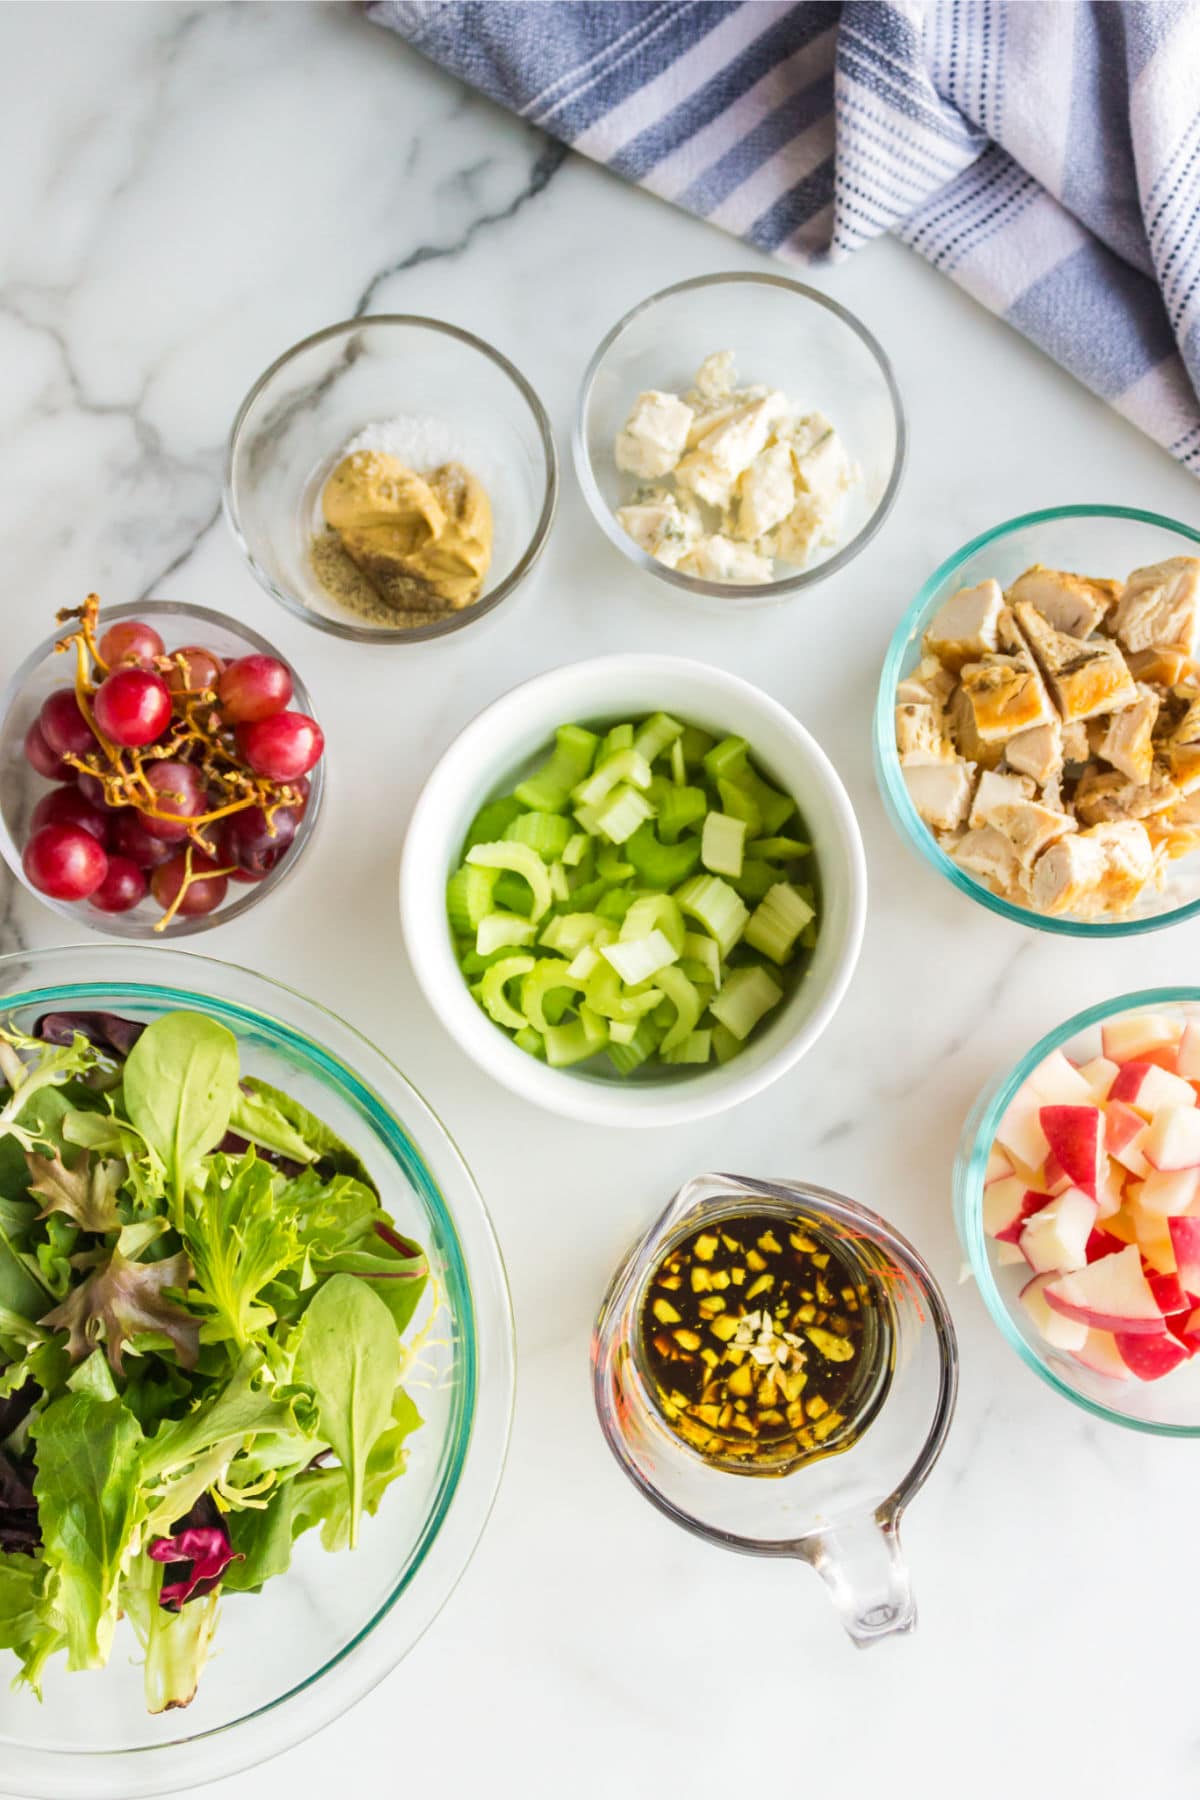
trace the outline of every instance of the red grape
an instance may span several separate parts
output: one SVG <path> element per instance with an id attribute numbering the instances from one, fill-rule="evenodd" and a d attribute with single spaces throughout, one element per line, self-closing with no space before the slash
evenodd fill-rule
<path id="1" fill-rule="evenodd" d="M 158 632 L 144 622 L 136 620 L 122 620 L 111 625 L 100 638 L 98 648 L 101 661 L 111 669 L 126 664 L 150 666 L 154 658 L 164 653 L 164 643 Z"/>
<path id="2" fill-rule="evenodd" d="M 38 720 L 43 738 L 51 750 L 61 758 L 69 753 L 82 755 L 96 748 L 96 740 L 92 730 L 80 709 L 74 690 L 64 687 L 53 691 L 43 703 Z"/>
<path id="3" fill-rule="evenodd" d="M 26 759 L 37 772 L 49 780 L 70 781 L 75 777 L 75 771 L 71 765 L 65 763 L 50 746 L 44 735 L 39 721 L 35 719 L 30 725 L 24 740 L 24 752 Z"/>
<path id="4" fill-rule="evenodd" d="M 104 786 L 98 777 L 83 770 L 73 771 L 77 789 L 86 802 L 98 810 L 102 810 L 106 805 Z"/>
<path id="5" fill-rule="evenodd" d="M 151 837 L 169 842 L 178 841 L 187 835 L 189 821 L 202 815 L 209 809 L 204 787 L 196 770 L 192 765 L 179 761 L 160 761 L 151 764 L 146 771 L 147 781 L 156 792 L 158 804 L 163 812 L 179 816 L 174 818 L 157 818 L 145 811 L 138 809 L 137 818 L 142 827 Z"/>
<path id="6" fill-rule="evenodd" d="M 300 816 L 297 810 L 284 807 L 277 809 L 273 816 L 273 832 L 262 809 L 255 807 L 232 814 L 225 820 L 221 838 L 222 855 L 226 860 L 237 864 L 240 871 L 260 876 L 270 872 L 290 845 L 295 833 Z"/>
<path id="7" fill-rule="evenodd" d="M 224 664 L 216 654 L 201 646 L 187 646 L 170 653 L 171 668 L 166 672 L 167 687 L 174 693 L 187 690 L 215 689 Z"/>
<path id="8" fill-rule="evenodd" d="M 89 896 L 89 903 L 98 910 L 108 913 L 120 913 L 132 909 L 145 897 L 147 890 L 147 877 L 140 867 L 124 856 L 114 855 L 109 858 L 107 872 L 101 883 Z"/>
<path id="9" fill-rule="evenodd" d="M 155 671 L 134 667 L 121 667 L 106 678 L 94 696 L 93 707 L 98 729 L 114 743 L 123 747 L 140 747 L 155 741 L 166 729 L 172 717 L 171 699 L 165 682 Z"/>
<path id="10" fill-rule="evenodd" d="M 253 771 L 271 780 L 287 782 L 307 773 L 319 759 L 324 749 L 324 737 L 318 725 L 308 715 L 292 712 L 280 712 L 271 717 L 238 726 L 236 735 L 239 748 Z"/>
<path id="11" fill-rule="evenodd" d="M 265 720 L 282 712 L 292 698 L 293 684 L 290 669 L 276 658 L 256 653 L 232 661 L 221 674 L 217 689 L 223 717 L 231 725 Z"/>
<path id="12" fill-rule="evenodd" d="M 193 849 L 191 853 L 193 873 L 204 877 L 189 884 L 177 911 L 184 916 L 197 916 L 209 913 L 222 903 L 227 891 L 227 880 L 224 875 L 214 876 L 206 873 L 222 867 L 212 859 Z M 165 909 L 171 906 L 185 878 L 187 867 L 187 852 L 174 855 L 170 861 L 155 869 L 151 877 L 151 888 L 155 901 Z"/>
<path id="13" fill-rule="evenodd" d="M 103 849 L 92 834 L 74 825 L 52 824 L 37 832 L 26 844 L 22 858 L 24 873 L 33 886 L 50 897 L 71 901 L 85 899 L 98 888 L 107 874 L 108 859 Z"/>
<path id="14" fill-rule="evenodd" d="M 44 795 L 33 810 L 29 830 L 31 836 L 50 825 L 66 825 L 75 826 L 91 833 L 101 845 L 106 844 L 109 834 L 109 817 L 89 803 L 76 789 L 61 786 Z"/>
<path id="15" fill-rule="evenodd" d="M 137 813 L 131 808 L 121 808 L 114 813 L 111 833 L 112 849 L 119 857 L 129 860 L 142 869 L 151 869 L 168 860 L 174 853 L 171 842 L 162 840 L 148 832 Z"/>

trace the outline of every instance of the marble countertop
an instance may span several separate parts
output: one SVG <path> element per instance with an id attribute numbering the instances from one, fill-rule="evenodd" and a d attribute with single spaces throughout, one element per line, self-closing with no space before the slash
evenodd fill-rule
<path id="1" fill-rule="evenodd" d="M 0 112 L 10 174 L 0 221 L 0 584 L 5 672 L 46 630 L 49 613 L 93 588 L 114 601 L 153 593 L 226 609 L 272 636 L 310 682 L 332 748 L 324 840 L 280 898 L 196 946 L 306 989 L 375 1039 L 447 1119 L 482 1187 L 509 1263 L 521 1351 L 512 1456 L 492 1522 L 459 1589 L 416 1652 L 352 1714 L 270 1767 L 207 1788 L 211 1800 L 310 1799 L 348 1785 L 422 1790 L 603 1798 L 618 1792 L 726 1795 L 754 1765 L 725 1708 L 795 1737 L 796 1780 L 809 1788 L 998 1795 L 1013 1789 L 1188 1792 L 1197 1757 L 1191 1631 L 1195 1448 L 1104 1428 L 1055 1397 L 1016 1362 L 960 1274 L 948 1179 L 960 1124 L 980 1085 L 1068 1012 L 1131 987 L 1177 978 L 1200 925 L 1099 947 L 1038 936 L 972 907 L 904 851 L 884 816 L 871 773 L 868 720 L 880 660 L 897 616 L 936 561 L 995 520 L 1056 501 L 1116 500 L 1196 519 L 1196 484 L 1133 429 L 909 253 L 888 240 L 811 279 L 861 314 L 893 356 L 912 425 L 909 471 L 895 512 L 864 555 L 811 596 L 733 627 L 634 575 L 589 518 L 567 459 L 558 522 L 536 577 L 479 635 L 380 653 L 314 633 L 269 600 L 245 569 L 219 512 L 219 468 L 232 410 L 260 368 L 299 336 L 357 311 L 424 310 L 483 333 L 514 358 L 545 398 L 564 459 L 576 387 L 591 347 L 630 303 L 668 282 L 706 271 L 767 266 L 757 254 L 549 144 L 449 80 L 346 7 L 5 7 Z M 818 1048 L 773 1091 L 706 1125 L 644 1134 L 593 1131 L 531 1112 L 484 1079 L 445 1036 L 420 997 L 400 944 L 395 897 L 398 851 L 415 793 L 441 750 L 482 705 L 531 672 L 605 650 L 684 648 L 762 684 L 808 725 L 839 767 L 862 823 L 872 881 L 865 949 L 850 995 Z M 586 1339 L 614 1261 L 682 1179 L 709 1168 L 809 1178 L 880 1208 L 918 1243 L 947 1287 L 962 1341 L 962 1398 L 946 1454 L 905 1525 L 923 1622 L 917 1636 L 856 1655 L 811 1573 L 723 1554 L 681 1534 L 638 1499 L 604 1449 L 590 1406 Z M 0 949 L 65 942 L 83 935 L 11 890 L 0 915 Z"/>

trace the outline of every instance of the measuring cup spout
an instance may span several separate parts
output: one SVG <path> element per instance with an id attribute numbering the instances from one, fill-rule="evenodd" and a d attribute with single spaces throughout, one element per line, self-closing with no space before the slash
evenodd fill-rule
<path id="1" fill-rule="evenodd" d="M 838 1523 L 804 1541 L 798 1551 L 825 1581 L 845 1629 L 857 1648 L 866 1648 L 888 1635 L 910 1633 L 916 1626 L 916 1610 L 908 1571 L 900 1549 L 898 1518 L 874 1516 L 865 1519 Z"/>

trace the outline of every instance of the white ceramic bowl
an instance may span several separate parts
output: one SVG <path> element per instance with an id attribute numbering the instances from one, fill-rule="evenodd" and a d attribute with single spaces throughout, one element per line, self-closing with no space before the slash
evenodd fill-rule
<path id="1" fill-rule="evenodd" d="M 667 656 L 637 654 L 605 657 L 553 670 L 528 681 L 493 703 L 460 734 L 434 769 L 417 803 L 405 842 L 400 881 L 401 916 L 409 957 L 427 999 L 456 1040 L 481 1068 L 518 1095 L 557 1113 L 587 1122 L 627 1126 L 678 1125 L 719 1112 L 759 1092 L 793 1066 L 818 1039 L 840 1002 L 857 962 L 865 920 L 867 871 L 857 823 L 847 795 L 828 757 L 787 709 L 747 682 L 705 664 Z M 579 1069 L 554 1070 L 521 1050 L 478 1007 L 456 962 L 446 915 L 445 883 L 459 862 L 469 824 L 483 801 L 506 790 L 552 745 L 555 728 L 565 723 L 604 724 L 659 709 L 720 736 L 742 735 L 766 777 L 796 798 L 813 842 L 822 885 L 821 928 L 813 959 L 801 980 L 740 1055 L 724 1066 L 666 1069 L 630 1080 Z"/>

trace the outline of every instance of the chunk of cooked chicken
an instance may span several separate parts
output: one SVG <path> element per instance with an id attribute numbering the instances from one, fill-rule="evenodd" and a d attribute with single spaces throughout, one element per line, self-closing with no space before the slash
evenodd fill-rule
<path id="1" fill-rule="evenodd" d="M 1165 755 L 1166 772 L 1180 795 L 1189 795 L 1200 789 L 1200 743 L 1193 743 L 1173 741 L 1166 746 Z"/>
<path id="2" fill-rule="evenodd" d="M 1061 716 L 1067 721 L 1084 719 L 1131 705 L 1137 700 L 1137 688 L 1117 644 L 1106 638 L 1084 641 L 1049 626 L 1036 607 L 1024 600 L 1015 609 L 1016 618 L 1047 681 Z"/>
<path id="3" fill-rule="evenodd" d="M 1033 867 L 1029 889 L 1031 901 L 1036 910 L 1049 915 L 1059 915 L 1066 912 L 1088 912 L 1094 909 L 1094 898 L 1107 869 L 1104 847 L 1084 834 L 1071 834 L 1060 838 L 1043 851 Z"/>
<path id="4" fill-rule="evenodd" d="M 1195 673 L 1195 667 L 1188 655 L 1182 650 L 1169 647 L 1152 647 L 1144 650 L 1126 651 L 1126 661 L 1136 680 L 1159 687 L 1172 687 Z"/>
<path id="5" fill-rule="evenodd" d="M 1062 726 L 1062 751 L 1064 764 L 1085 764 L 1089 759 L 1090 754 L 1088 730 L 1086 722 L 1078 719 Z"/>
<path id="6" fill-rule="evenodd" d="M 945 667 L 957 672 L 966 663 L 976 661 L 997 648 L 999 619 L 1003 608 L 1003 596 L 998 582 L 989 578 L 974 586 L 958 590 L 943 604 L 925 632 L 923 642 L 926 653 L 939 659 Z"/>
<path id="7" fill-rule="evenodd" d="M 974 708 L 965 689 L 960 685 L 955 688 L 946 711 L 953 739 L 960 755 L 984 768 L 994 768 L 1002 761 L 1006 747 L 1005 742 L 1000 740 L 985 743 L 976 729 Z"/>
<path id="8" fill-rule="evenodd" d="M 976 772 L 973 764 L 959 760 L 948 763 L 906 765 L 901 770 L 912 802 L 923 821 L 936 830 L 955 830 L 964 822 L 968 811 Z"/>
<path id="9" fill-rule="evenodd" d="M 896 699 L 898 704 L 912 701 L 926 701 L 945 708 L 956 685 L 955 678 L 935 657 L 923 657 L 914 669 L 898 683 Z"/>
<path id="10" fill-rule="evenodd" d="M 1037 667 L 1027 648 L 1016 648 L 1009 652 L 989 654 L 979 661 L 966 664 L 960 672 L 962 688 L 971 706 L 975 731 L 984 743 L 1002 743 L 1028 727 L 1053 720 L 1055 713 Z"/>
<path id="11" fill-rule="evenodd" d="M 1041 787 L 1061 770 L 1063 761 L 1063 730 L 1056 719 L 1019 732 L 1007 741 L 1004 752 L 1006 762 L 1015 770 L 1030 777 Z"/>
<path id="12" fill-rule="evenodd" d="M 1002 802 L 992 807 L 989 813 L 989 823 L 1009 840 L 1023 869 L 1030 868 L 1044 848 L 1059 837 L 1076 830 L 1075 821 L 1063 812 L 1031 800 Z"/>
<path id="13" fill-rule="evenodd" d="M 998 806 L 1035 798 L 1035 783 L 1026 776 L 986 770 L 981 774 L 968 815 L 968 825 L 975 829 L 990 823 L 992 811 Z"/>
<path id="14" fill-rule="evenodd" d="M 1086 638 L 1120 596 L 1120 584 L 1112 581 L 1087 578 L 1074 573 L 1050 569 L 1036 563 L 1016 579 L 1007 591 L 1008 604 L 1015 608 L 1020 601 L 1032 604 L 1051 627 L 1070 636 Z"/>
<path id="15" fill-rule="evenodd" d="M 985 826 L 967 832 L 949 852 L 953 860 L 968 872 L 992 884 L 1004 896 L 1014 893 L 1019 886 L 1021 873 L 1017 855 L 1010 840 L 994 827 Z"/>
<path id="16" fill-rule="evenodd" d="M 1128 820 L 1094 826 L 1086 835 L 1101 846 L 1105 857 L 1105 872 L 1100 885 L 1099 896 L 1106 911 L 1124 912 L 1134 904 L 1155 872 L 1157 859 L 1145 826 L 1140 821 Z"/>
<path id="17" fill-rule="evenodd" d="M 944 718 L 939 708 L 927 703 L 911 703 L 897 706 L 895 710 L 896 741 L 902 765 L 915 765 L 956 760 L 955 751 L 947 733 Z"/>
<path id="18" fill-rule="evenodd" d="M 1154 763 L 1153 730 L 1159 711 L 1159 697 L 1148 689 L 1142 688 L 1134 705 L 1110 716 L 1096 746 L 1096 754 L 1140 786 L 1149 781 Z"/>
<path id="19" fill-rule="evenodd" d="M 1200 642 L 1200 557 L 1176 557 L 1134 571 L 1129 577 L 1113 619 L 1113 628 L 1122 645 L 1132 651 L 1164 647 L 1179 648 L 1192 658 Z"/>
<path id="20" fill-rule="evenodd" d="M 1076 813 L 1086 826 L 1143 818 L 1171 807 L 1179 797 L 1179 791 L 1164 766 L 1156 762 L 1146 783 L 1134 783 L 1121 773 L 1087 769 L 1076 786 L 1073 803 Z"/>

